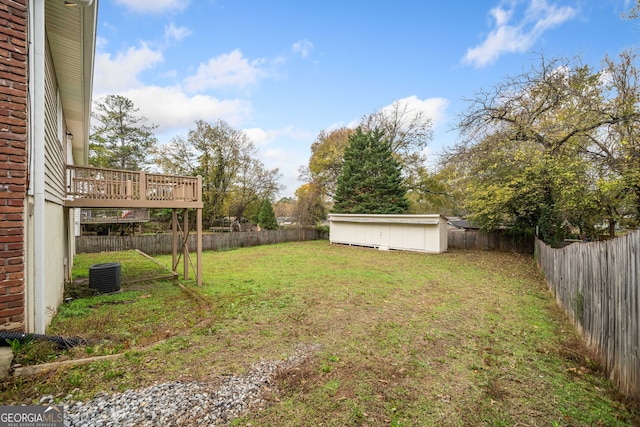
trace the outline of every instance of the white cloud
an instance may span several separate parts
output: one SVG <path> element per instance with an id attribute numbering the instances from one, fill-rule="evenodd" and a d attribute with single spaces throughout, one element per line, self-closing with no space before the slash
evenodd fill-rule
<path id="1" fill-rule="evenodd" d="M 280 196 L 293 196 L 296 189 L 300 186 L 299 175 L 299 168 L 308 163 L 309 155 L 309 147 L 315 136 L 310 132 L 302 130 L 293 126 L 289 126 L 279 129 L 267 130 L 256 128 L 242 129 L 259 149 L 260 155 L 260 159 L 268 169 L 278 168 L 282 176 L 279 182 L 286 187 Z"/>
<path id="2" fill-rule="evenodd" d="M 185 38 L 192 34 L 192 31 L 187 27 L 176 27 L 172 21 L 170 24 L 165 26 L 165 39 L 169 44 L 173 41 L 181 42 Z"/>
<path id="3" fill-rule="evenodd" d="M 519 22 L 513 22 L 513 17 L 520 2 L 512 1 L 505 5 L 500 5 L 489 12 L 495 21 L 495 26 L 483 42 L 476 47 L 468 49 L 463 59 L 464 63 L 471 64 L 477 67 L 483 67 L 496 61 L 498 57 L 505 53 L 525 52 L 531 49 L 544 32 L 571 19 L 577 15 L 577 10 L 569 6 L 560 7 L 555 4 L 550 4 L 545 0 L 530 0 L 528 7 Z"/>
<path id="4" fill-rule="evenodd" d="M 115 3 L 121 5 L 134 12 L 139 13 L 154 13 L 156 14 L 168 11 L 180 11 L 185 9 L 189 4 L 189 0 L 115 0 Z"/>
<path id="5" fill-rule="evenodd" d="M 184 94 L 180 87 L 169 87 L 147 86 L 119 93 L 132 100 L 134 104 L 147 119 L 150 123 L 159 125 L 157 133 L 179 133 L 193 127 L 196 120 L 214 121 L 218 119 L 223 119 L 232 126 L 236 127 L 246 120 L 251 113 L 251 105 L 249 101 L 238 99 L 232 99 L 220 100 L 210 96 L 202 95 L 188 96 Z"/>
<path id="6" fill-rule="evenodd" d="M 96 49 L 99 51 L 108 45 L 108 41 L 107 39 L 103 37 L 97 36 L 96 39 Z"/>
<path id="7" fill-rule="evenodd" d="M 164 60 L 161 50 L 153 50 L 145 42 L 140 45 L 115 54 L 100 52 L 96 53 L 93 98 L 97 101 L 109 94 L 119 94 L 131 99 L 142 115 L 148 118 L 150 123 L 159 125 L 158 134 L 167 134 L 183 132 L 191 128 L 196 120 L 212 121 L 222 119 L 228 122 L 231 126 L 238 127 L 245 123 L 253 111 L 250 100 L 236 98 L 228 99 L 220 99 L 210 95 L 200 93 L 189 95 L 181 85 L 163 86 L 145 84 L 138 79 L 139 73 L 153 68 Z M 184 36 L 186 32 L 171 25 L 166 32 L 171 33 L 175 39 Z M 163 73 L 164 77 L 177 75 L 174 70 Z M 230 61 L 238 57 L 232 52 Z M 232 83 L 234 79 L 226 78 L 228 84 Z M 226 67 L 227 72 L 231 74 L 230 67 Z M 106 47 L 106 43 L 102 43 L 101 48 Z M 242 59 L 240 54 L 240 64 Z"/>
<path id="8" fill-rule="evenodd" d="M 435 128 L 445 123 L 446 119 L 446 111 L 450 103 L 447 99 L 438 97 L 434 98 L 429 98 L 422 100 L 414 95 L 408 97 L 396 100 L 378 110 L 383 111 L 392 112 L 397 108 L 393 105 L 397 103 L 402 107 L 406 106 L 408 112 L 421 112 L 431 119 L 433 128 Z M 363 116 L 346 123 L 342 122 L 335 122 L 324 128 L 329 131 L 338 129 L 344 127 L 355 129 L 357 126 L 361 125 Z"/>
<path id="9" fill-rule="evenodd" d="M 152 68 L 163 60 L 162 52 L 151 49 L 144 43 L 139 47 L 131 47 L 125 52 L 120 52 L 113 57 L 109 53 L 101 52 L 96 54 L 95 62 L 94 83 L 94 93 L 112 93 L 128 89 L 143 86 L 137 79 L 137 74 L 144 70 Z"/>
<path id="10" fill-rule="evenodd" d="M 269 132 L 264 130 L 260 128 L 251 128 L 247 129 L 243 129 L 243 131 L 248 137 L 256 146 L 260 146 L 265 145 L 272 141 L 274 139 L 274 135 L 273 131 Z"/>
<path id="11" fill-rule="evenodd" d="M 281 147 L 264 148 L 261 152 L 261 159 L 268 169 L 278 168 L 283 177 L 279 181 L 285 188 L 279 196 L 293 196 L 296 190 L 301 184 L 299 177 L 299 168 L 304 165 L 308 164 L 309 155 L 308 151 L 285 149 Z"/>
<path id="12" fill-rule="evenodd" d="M 309 132 L 301 130 L 292 126 L 288 126 L 280 129 L 268 130 L 264 130 L 260 128 L 253 128 L 243 129 L 243 132 L 253 141 L 256 146 L 264 146 L 280 138 L 285 137 L 292 140 L 308 142 L 312 141 L 314 136 Z"/>
<path id="13" fill-rule="evenodd" d="M 297 42 L 292 45 L 292 51 L 297 54 L 299 54 L 303 58 L 307 58 L 311 52 L 314 48 L 314 46 L 309 40 L 305 39 L 304 39 Z"/>
<path id="14" fill-rule="evenodd" d="M 492 15 L 496 22 L 496 26 L 499 27 L 507 24 L 511 18 L 513 10 L 505 10 L 500 7 L 496 7 L 490 11 L 490 15 Z"/>
<path id="15" fill-rule="evenodd" d="M 445 122 L 446 116 L 446 110 L 449 105 L 449 101 L 444 98 L 429 98 L 422 100 L 414 95 L 395 101 L 401 105 L 406 105 L 408 110 L 409 111 L 418 112 L 422 112 L 432 120 L 432 126 L 435 128 Z M 390 110 L 394 108 L 392 103 L 390 105 L 383 107 L 382 110 Z"/>
<path id="16" fill-rule="evenodd" d="M 195 75 L 188 77 L 185 81 L 185 88 L 192 92 L 209 89 L 218 89 L 228 87 L 233 87 L 244 88 L 257 82 L 259 78 L 268 75 L 260 66 L 264 63 L 263 59 L 251 61 L 244 57 L 239 49 L 236 49 L 229 53 L 223 54 L 211 59 L 206 63 L 200 64 Z"/>

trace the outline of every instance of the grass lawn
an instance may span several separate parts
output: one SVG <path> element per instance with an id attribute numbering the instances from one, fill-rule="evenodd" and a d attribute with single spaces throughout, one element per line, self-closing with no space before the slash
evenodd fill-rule
<path id="1" fill-rule="evenodd" d="M 293 353 L 297 344 L 321 344 L 317 356 L 298 368 L 280 374 L 265 410 L 248 414 L 233 425 L 272 426 L 381 426 L 470 426 L 483 425 L 596 426 L 637 425 L 637 410 L 624 404 L 587 356 L 564 314 L 557 308 L 530 256 L 489 252 L 452 251 L 440 256 L 330 245 L 326 240 L 263 246 L 204 254 L 204 287 L 185 282 L 185 290 L 172 281 L 134 282 L 118 294 L 79 299 L 63 305 L 51 324 L 49 333 L 81 336 L 95 340 L 90 346 L 54 354 L 39 344 L 25 345 L 18 358 L 23 363 L 124 352 L 122 359 L 66 368 L 29 378 L 15 378 L 0 385 L 0 403 L 30 403 L 47 393 L 62 399 L 71 392 L 75 399 L 91 398 L 98 391 L 117 391 L 149 385 L 156 381 L 183 380 L 217 381 L 225 375 L 242 373 L 259 360 L 282 359 Z M 126 260 L 125 253 L 80 256 L 74 261 L 78 276 L 93 263 L 121 260 L 123 279 L 137 271 L 145 258 Z M 168 266 L 172 257 L 163 255 L 156 260 Z M 156 265 L 143 275 L 155 276 Z"/>

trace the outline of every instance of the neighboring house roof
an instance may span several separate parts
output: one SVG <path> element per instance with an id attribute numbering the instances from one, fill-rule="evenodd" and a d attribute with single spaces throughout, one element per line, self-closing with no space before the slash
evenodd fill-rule
<path id="1" fill-rule="evenodd" d="M 479 228 L 478 227 L 470 223 L 466 220 L 461 218 L 453 217 L 449 218 L 448 219 L 448 224 L 453 227 L 457 229 L 466 229 L 464 230 L 471 229 L 475 230 Z"/>
<path id="2" fill-rule="evenodd" d="M 277 222 L 280 224 L 292 224 L 296 222 L 296 218 L 294 217 L 277 217 Z"/>
<path id="3" fill-rule="evenodd" d="M 77 1 L 75 6 L 65 6 L 65 2 L 61 0 L 46 2 L 46 21 L 47 35 L 55 69 L 62 106 L 65 113 L 65 119 L 68 130 L 73 135 L 72 144 L 73 158 L 76 165 L 85 166 L 88 162 L 88 149 L 90 126 L 91 99 L 93 82 L 93 73 L 96 39 L 96 30 L 98 1 Z"/>

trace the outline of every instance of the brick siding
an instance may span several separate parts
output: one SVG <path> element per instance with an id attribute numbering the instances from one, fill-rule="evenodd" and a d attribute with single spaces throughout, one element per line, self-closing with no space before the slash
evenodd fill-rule
<path id="1" fill-rule="evenodd" d="M 27 84 L 27 0 L 0 0 L 0 330 L 24 330 L 25 310 L 25 247 L 24 238 L 26 214 L 25 199 L 27 187 Z"/>

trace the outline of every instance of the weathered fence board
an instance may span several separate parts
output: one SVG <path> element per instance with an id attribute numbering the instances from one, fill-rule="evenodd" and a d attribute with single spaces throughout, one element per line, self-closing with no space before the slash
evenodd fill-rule
<path id="1" fill-rule="evenodd" d="M 482 250 L 492 250 L 506 252 L 529 253 L 533 253 L 534 249 L 534 240 L 533 236 L 514 235 L 506 233 L 495 232 L 491 233 L 475 230 L 457 231 L 459 230 L 448 230 L 448 248 L 457 249 Z"/>
<path id="2" fill-rule="evenodd" d="M 318 229 L 291 229 L 269 230 L 250 232 L 236 232 L 203 234 L 203 250 L 215 250 L 271 244 L 293 241 L 300 241 L 315 240 L 321 238 Z M 136 249 L 151 255 L 172 253 L 172 236 L 168 234 L 159 234 L 155 235 L 127 236 L 82 236 L 76 237 L 76 253 L 82 253 L 109 252 Z M 189 250 L 195 252 L 196 248 L 196 234 L 191 234 L 188 242 Z"/>
<path id="3" fill-rule="evenodd" d="M 640 231 L 635 232 L 606 242 L 578 243 L 559 249 L 553 249 L 537 239 L 535 244 L 537 260 L 559 305 L 563 307 L 585 339 L 586 345 L 598 355 L 608 376 L 623 394 L 640 399 L 640 360 L 638 355 L 640 343 L 640 294 L 639 290 L 640 248 Z"/>

